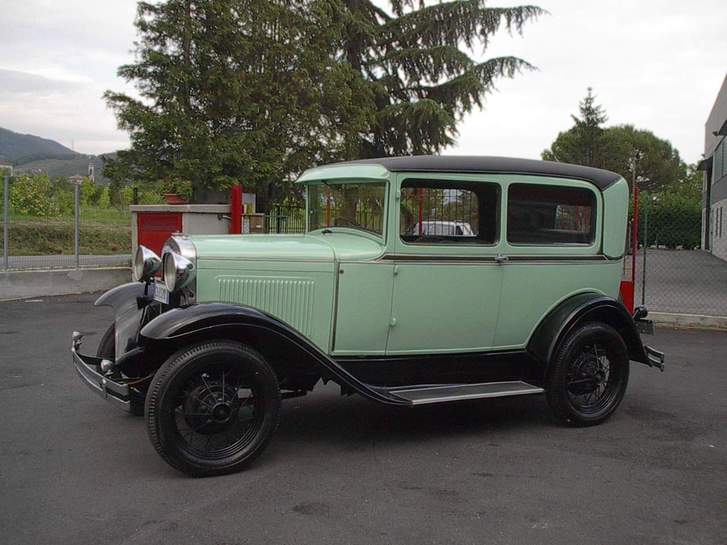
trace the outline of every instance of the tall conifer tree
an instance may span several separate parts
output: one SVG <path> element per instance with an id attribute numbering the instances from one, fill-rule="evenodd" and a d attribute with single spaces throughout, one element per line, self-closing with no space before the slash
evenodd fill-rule
<path id="1" fill-rule="evenodd" d="M 543 9 L 530 5 L 511 7 L 487 7 L 485 0 L 458 0 L 434 3 L 421 0 L 391 0 L 389 11 L 381 7 L 381 3 L 368 0 L 341 0 L 345 8 L 347 19 L 344 42 L 346 59 L 353 69 L 359 72 L 372 97 L 375 113 L 361 139 L 359 154 L 364 157 L 410 154 L 435 153 L 454 142 L 457 132 L 457 122 L 475 106 L 481 106 L 485 95 L 493 89 L 497 78 L 510 77 L 532 65 L 517 57 L 505 56 L 476 61 L 471 54 L 479 47 L 485 51 L 493 35 L 503 28 L 510 32 L 521 32 L 525 23 L 543 13 Z"/>
<path id="2" fill-rule="evenodd" d="M 531 66 L 523 59 L 507 56 L 478 61 L 473 58 L 475 49 L 486 49 L 497 30 L 520 32 L 525 23 L 543 12 L 535 6 L 489 8 L 483 0 L 458 0 L 436 3 L 413 0 L 394 0 L 385 7 L 370 0 L 167 0 L 155 3 L 139 2 L 137 24 L 136 60 L 119 68 L 119 74 L 137 87 L 138 96 L 109 91 L 104 96 L 117 115 L 120 126 L 129 131 L 132 146 L 107 167 L 107 173 L 144 180 L 173 179 L 191 180 L 195 187 L 223 187 L 236 179 L 257 190 L 268 182 L 284 180 L 313 164 L 349 158 L 436 152 L 454 142 L 460 117 L 481 103 L 499 77 L 510 77 Z"/>

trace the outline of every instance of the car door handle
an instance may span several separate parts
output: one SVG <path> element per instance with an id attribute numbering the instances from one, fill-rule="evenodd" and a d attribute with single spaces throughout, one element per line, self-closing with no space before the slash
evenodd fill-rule
<path id="1" fill-rule="evenodd" d="M 503 264 L 509 261 L 509 257 L 505 255 L 501 254 L 497 254 L 494 259 L 495 259 L 495 262 L 499 264 Z"/>

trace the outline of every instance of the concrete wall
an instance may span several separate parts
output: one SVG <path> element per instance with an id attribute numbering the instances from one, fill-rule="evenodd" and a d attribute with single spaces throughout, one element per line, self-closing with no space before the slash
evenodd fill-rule
<path id="1" fill-rule="evenodd" d="M 7 300 L 32 298 L 48 296 L 84 293 L 105 290 L 131 281 L 131 269 L 124 267 L 119 268 L 78 269 L 66 270 L 36 271 L 9 271 L 0 273 L 0 301 Z"/>

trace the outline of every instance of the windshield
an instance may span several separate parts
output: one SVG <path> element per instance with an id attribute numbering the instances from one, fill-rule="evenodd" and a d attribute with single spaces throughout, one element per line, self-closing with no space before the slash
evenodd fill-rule
<path id="1" fill-rule="evenodd" d="M 360 183 L 353 182 L 337 183 L 322 182 L 309 185 L 307 193 L 310 231 L 328 227 L 342 227 L 359 229 L 381 235 L 383 234 L 385 193 L 385 183 L 374 182 Z"/>

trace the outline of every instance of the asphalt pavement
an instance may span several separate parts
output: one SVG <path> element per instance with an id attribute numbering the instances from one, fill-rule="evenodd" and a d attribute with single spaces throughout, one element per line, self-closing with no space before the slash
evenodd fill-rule
<path id="1" fill-rule="evenodd" d="M 534 396 L 396 410 L 356 397 L 341 397 L 335 385 L 323 386 L 308 396 L 285 401 L 280 428 L 266 452 L 244 473 L 208 479 L 190 479 L 169 468 L 156 454 L 146 436 L 143 419 L 127 416 L 91 393 L 75 376 L 69 352 L 71 330 L 89 333 L 89 345 L 96 343 L 111 318 L 109 309 L 92 307 L 93 295 L 79 295 L 0 304 L 0 543 L 15 544 L 305 544 L 527 544 L 727 544 L 727 333 L 659 330 L 651 343 L 668 354 L 665 373 L 633 363 L 628 395 L 614 417 L 602 426 L 578 429 L 559 426 L 551 419 L 544 397 Z"/>

